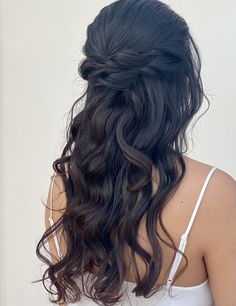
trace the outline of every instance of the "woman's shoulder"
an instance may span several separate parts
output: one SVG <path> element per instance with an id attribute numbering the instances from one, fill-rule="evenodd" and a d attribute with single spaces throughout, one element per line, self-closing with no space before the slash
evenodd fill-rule
<path id="1" fill-rule="evenodd" d="M 198 217 L 198 222 L 200 222 L 198 236 L 200 237 L 202 250 L 202 254 L 208 274 L 212 291 L 214 295 L 214 299 L 217 305 L 222 303 L 225 296 L 229 297 L 233 296 L 233 292 L 236 282 L 236 220 L 236 182 L 233 176 L 226 171 L 218 167 L 216 168 L 209 181 L 203 197 Z M 200 161 L 190 160 L 190 164 L 198 168 L 198 173 L 205 172 L 206 175 L 213 166 L 199 162 Z"/>
<path id="2" fill-rule="evenodd" d="M 186 156 L 184 156 L 184 158 L 187 167 L 186 176 L 198 177 L 200 180 L 204 179 L 211 169 L 211 168 L 216 167 L 216 169 L 213 174 L 210 181 L 209 182 L 209 189 L 213 190 L 215 195 L 222 192 L 225 194 L 226 190 L 230 193 L 235 193 L 236 191 L 236 182 L 233 176 L 228 172 L 222 169 L 216 165 L 203 162 Z"/>
<path id="3" fill-rule="evenodd" d="M 197 190 L 201 190 L 206 179 L 208 174 L 213 167 L 216 167 L 215 171 L 212 174 L 205 189 L 203 198 L 202 199 L 203 203 L 201 205 L 202 217 L 207 216 L 207 218 L 203 218 L 208 224 L 212 223 L 212 226 L 224 218 L 227 219 L 228 215 L 231 213 L 235 214 L 235 224 L 236 222 L 236 182 L 233 176 L 226 171 L 215 165 L 208 164 L 191 158 L 187 158 L 187 166 L 186 177 L 193 182 L 200 182 L 200 188 Z"/>
<path id="4" fill-rule="evenodd" d="M 212 167 L 216 167 L 216 169 L 211 176 L 204 193 L 198 218 L 201 223 L 201 227 L 204 233 L 201 239 L 205 249 L 214 248 L 214 243 L 217 244 L 228 236 L 234 233 L 236 240 L 236 182 L 233 176 L 226 171 L 214 165 L 209 164 L 187 157 L 187 166 L 186 177 L 193 180 L 201 180 L 201 185 L 203 185 L 207 175 Z"/>
<path id="5" fill-rule="evenodd" d="M 186 161 L 186 175 L 184 176 L 182 190 L 182 195 L 188 193 L 188 198 L 191 203 L 191 210 L 192 212 L 208 175 L 212 168 L 216 167 L 215 171 L 211 174 L 206 186 L 201 201 L 200 208 L 198 212 L 197 221 L 199 224 L 198 228 L 201 233 L 201 240 L 203 243 L 204 249 L 208 244 L 209 240 L 217 233 L 216 229 L 220 226 L 226 226 L 228 221 L 234 223 L 236 228 L 236 182 L 233 176 L 216 165 L 207 163 L 188 157 L 184 157 Z M 188 210 L 189 203 L 186 207 L 186 210 Z"/>

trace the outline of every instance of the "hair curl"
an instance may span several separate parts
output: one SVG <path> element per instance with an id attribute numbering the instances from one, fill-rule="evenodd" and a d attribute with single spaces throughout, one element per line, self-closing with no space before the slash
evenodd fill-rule
<path id="1" fill-rule="evenodd" d="M 146 265 L 146 275 L 141 279 L 136 262 L 133 262 L 136 273 L 136 286 L 133 290 L 137 296 L 149 296 L 159 290 L 155 285 L 161 270 L 162 256 L 159 239 L 176 251 L 178 250 L 162 221 L 162 212 L 168 199 L 174 194 L 185 173 L 186 168 L 183 155 L 188 149 L 186 130 L 190 122 L 201 107 L 205 95 L 200 75 L 201 63 L 199 53 L 184 19 L 159 0 L 119 0 L 102 9 L 87 29 L 87 38 L 82 50 L 86 58 L 79 64 L 79 74 L 83 79 L 88 81 L 85 93 L 75 101 L 70 112 L 71 116 L 67 131 L 67 142 L 60 157 L 53 162 L 53 169 L 63 178 L 67 199 L 66 211 L 53 230 L 45 232 L 37 245 L 37 256 L 49 266 L 43 276 L 43 282 L 49 278 L 56 287 L 58 298 L 50 301 L 56 302 L 63 300 L 67 302 L 78 301 L 82 292 L 103 305 L 113 305 L 121 300 L 119 293 L 125 274 L 125 267 L 123 250 L 126 244 L 130 247 L 133 260 L 137 253 Z M 67 244 L 67 252 L 60 262 L 54 265 L 42 254 L 41 249 L 50 235 L 60 226 L 63 227 Z M 152 255 L 143 249 L 136 239 L 140 220 L 146 216 L 146 227 L 152 250 Z M 88 292 L 78 286 L 77 279 L 84 276 L 88 271 L 93 278 Z M 159 179 L 157 191 L 152 195 L 152 166 L 158 170 Z M 158 219 L 171 244 L 161 238 L 155 226 Z M 85 96 L 85 106 L 74 116 L 76 106 Z M 92 266 L 99 266 L 99 272 L 92 273 Z M 69 163 L 68 176 L 65 175 L 65 163 Z M 183 254 L 186 262 L 185 270 L 187 266 L 187 257 Z"/>

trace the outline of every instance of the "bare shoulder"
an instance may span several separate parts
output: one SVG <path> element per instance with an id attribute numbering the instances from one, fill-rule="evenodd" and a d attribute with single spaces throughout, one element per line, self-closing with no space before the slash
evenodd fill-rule
<path id="1" fill-rule="evenodd" d="M 217 168 L 212 175 L 206 189 L 204 196 L 208 203 L 207 205 L 204 205 L 205 209 L 209 209 L 209 213 L 213 208 L 215 216 L 216 211 L 220 214 L 229 209 L 236 210 L 236 182 L 233 176 L 224 170 L 217 167 Z M 209 172 L 213 166 L 209 164 L 198 161 L 188 157 L 184 157 L 187 162 L 187 168 L 191 169 L 189 171 L 190 175 L 196 175 L 202 182 L 205 180 L 206 176 Z"/>
<path id="2" fill-rule="evenodd" d="M 215 305 L 220 305 L 231 306 L 235 305 L 236 295 L 235 286 L 236 288 L 236 201 L 236 182 L 233 176 L 227 172 L 219 168 L 217 168 L 209 181 L 203 197 L 201 207 L 199 219 L 200 223 L 201 242 L 203 249 L 203 257 L 206 267 Z M 194 160 L 190 160 L 189 165 L 194 166 L 198 166 L 198 171 L 209 172 L 212 166 Z"/>
<path id="3" fill-rule="evenodd" d="M 236 212 L 236 182 L 234 178 L 230 174 L 219 168 L 217 168 L 214 175 L 212 177 L 212 181 L 210 185 L 209 184 L 208 199 L 213 201 L 210 201 L 210 209 L 212 209 L 214 205 L 214 210 L 219 213 L 227 214 L 228 212 L 226 211 Z M 218 204 L 214 204 L 215 201 Z"/>
<path id="4" fill-rule="evenodd" d="M 213 238 L 217 233 L 212 228 L 218 228 L 222 225 L 226 226 L 230 220 L 234 224 L 236 225 L 236 182 L 233 176 L 227 172 L 217 167 L 217 168 L 212 175 L 209 181 L 202 200 L 201 209 L 200 213 L 202 222 L 205 222 L 206 228 L 202 225 L 204 229 L 204 237 L 209 238 L 210 235 Z M 187 171 L 187 175 L 198 178 L 201 182 L 200 187 L 206 178 L 207 175 L 213 166 L 193 159 L 187 158 L 187 164 L 190 171 Z M 206 242 L 208 246 L 209 245 L 207 240 Z"/>
<path id="5" fill-rule="evenodd" d="M 219 192 L 219 193 L 225 190 L 225 188 L 231 189 L 231 192 L 235 193 L 236 183 L 234 177 L 225 171 L 217 167 L 211 179 L 211 183 L 209 184 L 209 188 L 212 190 L 216 189 L 215 192 Z M 184 156 L 184 159 L 186 163 L 189 175 L 194 175 L 194 174 L 201 180 L 205 178 L 207 173 L 210 171 L 213 166 L 213 165 L 205 163 L 195 159 Z"/>
<path id="6" fill-rule="evenodd" d="M 212 175 L 209 181 L 204 195 L 203 202 L 204 202 L 201 208 L 204 215 L 203 221 L 205 222 L 204 230 L 204 234 L 206 246 L 206 250 L 211 251 L 211 246 L 214 242 L 217 243 L 221 240 L 228 239 L 225 235 L 229 236 L 232 234 L 229 232 L 235 233 L 235 239 L 234 243 L 236 244 L 236 182 L 233 176 L 227 172 L 219 168 L 217 168 Z"/>
<path id="7" fill-rule="evenodd" d="M 224 171 L 219 169 L 217 169 L 208 192 L 208 204 L 206 208 L 208 215 L 209 223 L 205 224 L 206 232 L 204 243 L 205 243 L 205 253 L 204 257 L 215 302 L 215 305 L 222 305 L 231 306 L 235 305 L 236 295 L 235 287 L 236 289 L 236 239 L 236 183 L 233 177 Z"/>

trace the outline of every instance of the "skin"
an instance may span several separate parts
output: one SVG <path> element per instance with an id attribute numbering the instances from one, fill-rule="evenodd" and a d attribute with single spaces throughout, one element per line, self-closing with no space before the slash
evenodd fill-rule
<path id="1" fill-rule="evenodd" d="M 217 168 L 210 180 L 201 202 L 198 212 L 188 237 L 188 242 L 185 250 L 185 254 L 188 259 L 188 268 L 174 281 L 173 285 L 186 287 L 198 285 L 208 278 L 214 301 L 215 306 L 235 306 L 236 296 L 236 194 L 236 182 L 233 177 L 221 169 Z M 186 156 L 184 156 L 187 166 L 186 173 L 179 187 L 164 209 L 162 217 L 165 226 L 173 239 L 176 246 L 178 246 L 182 233 L 185 231 L 204 181 L 212 166 L 193 159 Z M 61 215 L 65 206 L 65 195 L 61 178 L 56 176 L 53 191 L 53 208 L 62 209 L 62 212 L 53 212 L 53 218 L 55 222 Z M 163 264 L 157 284 L 165 284 L 167 275 L 175 252 L 160 240 L 160 244 L 163 251 Z M 145 216 L 140 224 L 138 239 L 143 247 L 151 253 L 150 246 L 145 228 Z M 127 267 L 126 280 L 131 282 L 135 282 L 134 273 L 130 264 L 129 256 L 127 255 L 125 261 Z M 158 170 L 153 168 L 153 188 L 156 189 L 158 185 Z M 55 247 L 54 241 L 50 239 L 49 244 L 50 250 L 57 261 L 58 257 Z M 141 277 L 145 272 L 145 267 L 140 258 L 136 257 Z M 60 232 L 58 232 L 62 253 L 65 254 L 66 248 L 63 237 Z M 163 239 L 169 241 L 167 237 L 161 228 L 159 222 L 157 222 L 157 229 Z M 47 229 L 50 225 L 48 219 L 50 210 L 46 208 L 45 213 L 45 225 Z M 177 274 L 185 264 L 185 260 L 183 258 L 178 269 Z M 125 254 L 130 254 L 127 246 Z M 51 206 L 50 205 L 48 196 L 47 206 Z M 59 304 L 58 305 L 64 306 L 67 304 Z"/>

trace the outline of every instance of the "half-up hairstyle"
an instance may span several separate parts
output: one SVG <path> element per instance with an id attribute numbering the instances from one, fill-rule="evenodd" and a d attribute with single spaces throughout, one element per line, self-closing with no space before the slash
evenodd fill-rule
<path id="1" fill-rule="evenodd" d="M 119 0 L 103 8 L 87 29 L 87 38 L 82 50 L 85 57 L 79 64 L 79 74 L 87 83 L 86 90 L 72 106 L 67 131 L 67 142 L 60 157 L 53 162 L 53 170 L 63 178 L 67 200 L 65 212 L 54 228 L 46 231 L 37 246 L 37 256 L 49 266 L 43 276 L 43 282 L 49 278 L 57 289 L 57 299 L 50 301 L 78 302 L 82 292 L 101 305 L 113 305 L 121 300 L 120 289 L 125 277 L 124 246 L 128 245 L 131 251 L 137 284 L 133 292 L 138 296 L 148 297 L 158 290 L 156 283 L 162 266 L 162 254 L 160 246 L 160 240 L 176 251 L 178 250 L 162 221 L 162 210 L 179 185 L 186 171 L 186 167 L 183 155 L 189 149 L 186 131 L 189 124 L 202 105 L 204 94 L 200 73 L 201 67 L 200 57 L 185 20 L 160 1 L 154 0 Z M 66 255 L 56 264 L 50 263 L 41 250 L 47 239 L 59 226 L 63 229 L 67 246 Z M 145 217 L 148 237 L 152 250 L 151 254 L 142 248 L 138 241 L 137 236 L 140 221 Z M 146 274 L 141 278 L 135 259 L 136 254 L 142 259 L 146 266 Z M 152 177 L 153 166 L 159 173 L 158 189 L 153 194 Z M 87 289 L 78 285 L 77 279 L 83 279 L 85 274 L 91 275 L 91 283 L 86 283 Z M 165 241 L 156 230 L 157 219 L 170 241 Z M 74 112 L 80 101 L 85 103 L 80 112 Z M 94 266 L 99 267 L 97 272 L 92 271 Z"/>

